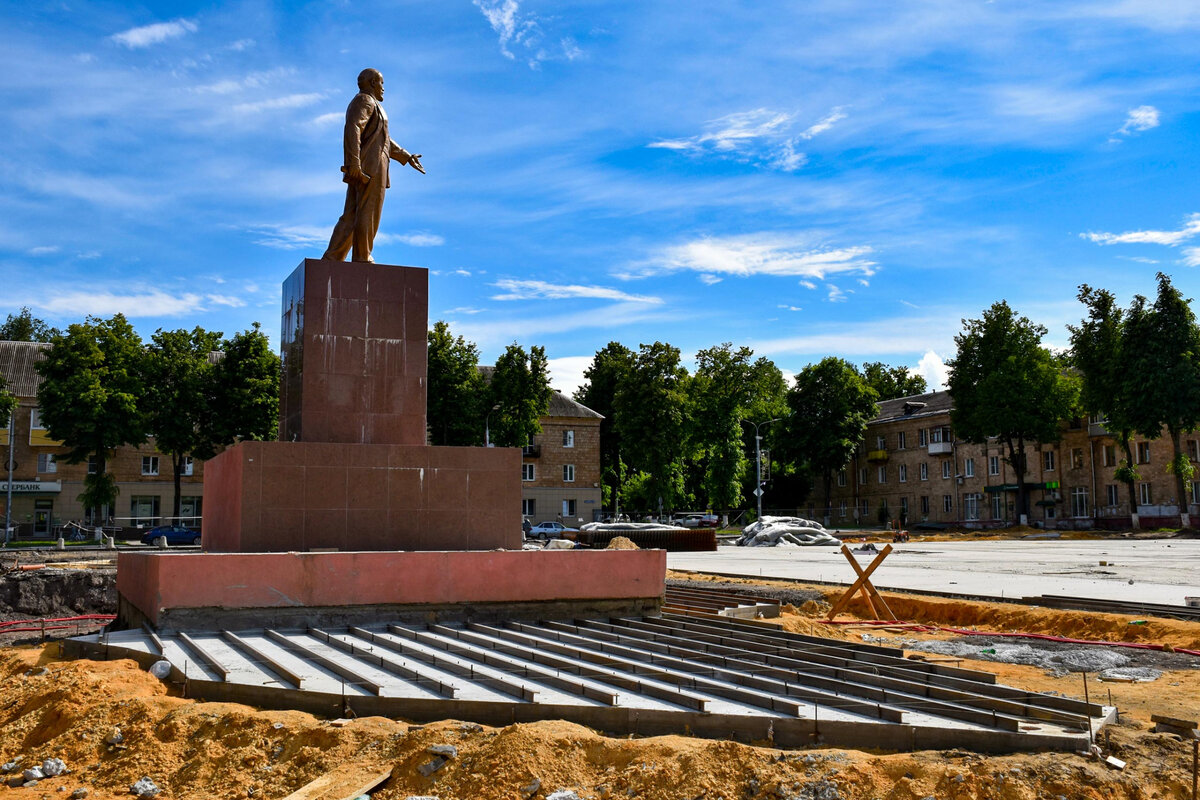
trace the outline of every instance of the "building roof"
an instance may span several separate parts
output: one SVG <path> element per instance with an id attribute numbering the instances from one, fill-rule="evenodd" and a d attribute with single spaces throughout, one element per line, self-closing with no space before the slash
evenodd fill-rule
<path id="1" fill-rule="evenodd" d="M 953 401 L 948 391 L 939 391 L 924 394 L 887 400 L 879 403 L 879 413 L 869 424 L 875 424 L 947 414 L 953 409 Z"/>
<path id="2" fill-rule="evenodd" d="M 44 357 L 44 352 L 51 346 L 47 343 L 14 341 L 0 341 L 0 376 L 6 384 L 6 390 L 21 398 L 34 398 L 43 378 L 36 370 L 34 365 Z"/>
<path id="3" fill-rule="evenodd" d="M 556 389 L 552 389 L 552 393 L 546 417 L 565 417 L 603 419 L 603 415 L 583 405 Z M 484 380 L 490 383 L 495 367 L 487 365 L 479 365 L 477 368 Z"/>

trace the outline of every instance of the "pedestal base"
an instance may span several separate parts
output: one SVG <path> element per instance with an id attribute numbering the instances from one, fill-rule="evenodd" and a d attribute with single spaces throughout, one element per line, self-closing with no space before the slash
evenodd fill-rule
<path id="1" fill-rule="evenodd" d="M 522 543 L 520 505 L 520 450 L 513 448 L 479 448 L 292 442 L 241 442 L 205 464 L 203 546 L 210 552 L 275 552 L 333 548 L 341 550 L 463 550 L 520 549 Z"/>

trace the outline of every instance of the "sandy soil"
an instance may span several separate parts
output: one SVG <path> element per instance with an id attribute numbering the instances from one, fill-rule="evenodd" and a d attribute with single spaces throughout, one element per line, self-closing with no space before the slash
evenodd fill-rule
<path id="1" fill-rule="evenodd" d="M 1106 752 L 1129 763 L 1123 772 L 1078 754 L 1021 754 L 987 757 L 959 750 L 894 754 L 821 748 L 788 750 L 685 737 L 611 738 L 560 720 L 493 728 L 450 720 L 423 726 L 382 718 L 361 718 L 344 725 L 297 712 L 258 711 L 249 707 L 184 699 L 131 662 L 61 661 L 54 645 L 0 648 L 0 763 L 20 756 L 25 765 L 60 756 L 73 772 L 26 789 L 0 789 L 17 797 L 63 797 L 83 786 L 92 798 L 130 798 L 129 786 L 141 777 L 151 777 L 166 798 L 281 798 L 335 769 L 392 769 L 392 777 L 371 795 L 379 800 L 400 800 L 421 795 L 460 800 L 520 800 L 570 788 L 583 798 L 644 798 L 648 800 L 943 800 L 1122 800 L 1191 797 L 1192 747 L 1175 736 L 1150 732 L 1150 714 L 1200 719 L 1200 668 L 1171 668 L 1152 683 L 1090 683 L 1091 698 L 1118 706 L 1120 721 L 1098 737 Z M 888 604 L 925 623 L 1053 632 L 1058 630 L 1110 641 L 1144 640 L 1189 643 L 1200 640 L 1200 625 L 1166 620 L 1133 627 L 1122 617 L 888 594 Z M 963 666 L 996 672 L 1004 684 L 1082 697 L 1082 675 L 1052 675 L 1042 668 L 969 660 Z M 786 608 L 782 621 L 791 631 L 818 631 L 832 591 L 814 586 L 825 598 Z M 898 641 L 947 634 L 841 626 L 826 632 L 840 638 L 878 637 Z M 418 768 L 433 759 L 426 749 L 436 744 L 454 744 L 459 754 L 427 778 Z M 116 725 L 125 739 L 118 747 L 104 743 Z"/>

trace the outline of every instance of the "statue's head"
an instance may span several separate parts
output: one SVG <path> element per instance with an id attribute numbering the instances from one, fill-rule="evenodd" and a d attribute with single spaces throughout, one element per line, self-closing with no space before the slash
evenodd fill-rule
<path id="1" fill-rule="evenodd" d="M 370 94 L 378 100 L 383 100 L 383 75 L 376 69 L 372 68 L 368 68 L 359 73 L 357 81 L 360 91 Z"/>

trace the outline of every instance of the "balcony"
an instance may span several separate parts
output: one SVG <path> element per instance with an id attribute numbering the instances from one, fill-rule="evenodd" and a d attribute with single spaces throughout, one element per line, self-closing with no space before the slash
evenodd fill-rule
<path id="1" fill-rule="evenodd" d="M 952 455 L 953 451 L 953 444 L 950 442 L 930 442 L 928 446 L 928 451 L 930 455 Z"/>
<path id="2" fill-rule="evenodd" d="M 888 461 L 889 455 L 888 451 L 885 449 L 868 450 L 867 457 L 868 462 L 884 462 Z"/>
<path id="3" fill-rule="evenodd" d="M 1109 433 L 1107 428 L 1104 422 L 1089 422 L 1088 427 L 1088 436 L 1107 436 Z"/>
<path id="4" fill-rule="evenodd" d="M 541 445 L 528 445 L 522 448 L 522 457 L 527 458 L 540 458 Z"/>

